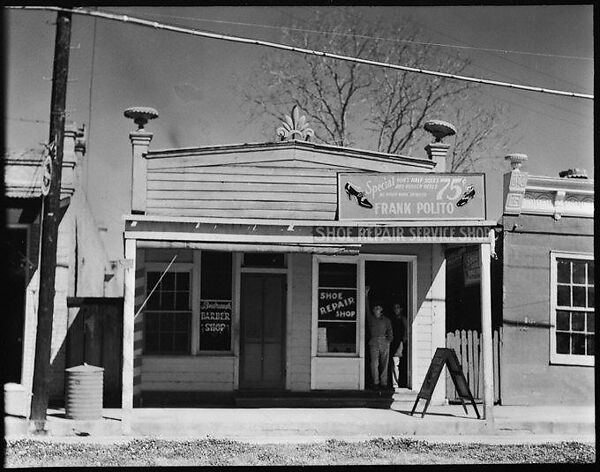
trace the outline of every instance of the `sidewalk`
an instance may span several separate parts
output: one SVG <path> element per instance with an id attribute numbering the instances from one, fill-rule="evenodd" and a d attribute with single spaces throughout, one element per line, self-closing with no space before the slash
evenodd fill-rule
<path id="1" fill-rule="evenodd" d="M 498 406 L 494 408 L 495 420 L 493 427 L 486 421 L 477 419 L 472 407 L 468 407 L 468 414 L 458 405 L 430 406 L 424 418 L 417 414 L 410 416 L 411 404 L 394 405 L 393 409 L 347 408 L 135 408 L 133 414 L 130 438 L 150 437 L 168 439 L 194 438 L 199 439 L 208 437 L 250 442 L 304 442 L 330 439 L 363 440 L 379 437 L 399 436 L 447 442 L 451 441 L 504 443 L 547 442 L 570 440 L 593 442 L 595 437 L 595 412 L 593 406 L 578 407 L 564 406 L 534 406 L 530 407 Z M 49 410 L 47 425 L 48 439 L 95 440 L 125 440 L 121 433 L 121 409 L 105 409 L 103 419 L 96 421 L 75 421 L 64 418 L 64 410 Z M 10 439 L 33 437 L 28 432 L 29 422 L 23 418 L 5 417 L 5 436 Z"/>

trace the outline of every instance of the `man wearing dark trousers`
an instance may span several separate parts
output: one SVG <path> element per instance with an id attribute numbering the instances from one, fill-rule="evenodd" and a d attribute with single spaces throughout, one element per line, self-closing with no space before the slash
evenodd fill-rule
<path id="1" fill-rule="evenodd" d="M 373 383 L 373 388 L 377 390 L 388 388 L 388 369 L 390 344 L 393 338 L 393 334 L 391 322 L 387 317 L 383 316 L 383 307 L 380 301 L 373 302 L 372 314 L 367 308 L 367 317 L 369 333 L 369 345 L 371 375 Z M 366 301 L 369 307 L 368 298 L 369 288 L 367 287 Z"/>

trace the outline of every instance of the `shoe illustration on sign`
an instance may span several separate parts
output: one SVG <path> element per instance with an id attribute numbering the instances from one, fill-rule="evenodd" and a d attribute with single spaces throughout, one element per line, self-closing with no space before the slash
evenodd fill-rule
<path id="1" fill-rule="evenodd" d="M 475 194 L 475 190 L 472 185 L 469 185 L 463 194 L 463 196 L 457 201 L 456 205 L 459 207 L 466 205 L 470 199 L 471 200 L 474 196 Z"/>
<path id="2" fill-rule="evenodd" d="M 348 200 L 352 200 L 352 197 L 355 197 L 358 205 L 362 207 L 371 209 L 374 206 L 364 197 L 364 193 L 362 192 L 356 187 L 349 182 L 347 182 L 344 188 L 348 196 Z"/>

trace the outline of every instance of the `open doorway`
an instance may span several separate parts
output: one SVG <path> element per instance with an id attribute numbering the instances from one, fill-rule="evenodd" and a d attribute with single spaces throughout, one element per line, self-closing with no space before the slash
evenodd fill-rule
<path id="1" fill-rule="evenodd" d="M 391 261 L 367 260 L 365 264 L 365 286 L 370 288 L 369 293 L 369 306 L 373 307 L 375 303 L 381 303 L 384 315 L 391 319 L 394 330 L 394 340 L 391 344 L 390 348 L 388 374 L 388 385 L 393 386 L 392 375 L 394 364 L 393 358 L 398 349 L 401 339 L 405 338 L 402 348 L 402 354 L 399 358 L 398 373 L 398 388 L 409 388 L 410 369 L 410 336 L 409 327 L 410 323 L 409 302 L 409 262 Z M 368 343 L 369 339 L 369 333 L 367 327 L 365 341 L 365 384 L 368 388 L 372 386 L 373 382 L 370 370 L 370 359 Z M 394 313 L 394 305 L 399 305 L 400 316 L 396 317 Z M 404 321 L 400 321 L 399 317 L 404 317 Z"/>

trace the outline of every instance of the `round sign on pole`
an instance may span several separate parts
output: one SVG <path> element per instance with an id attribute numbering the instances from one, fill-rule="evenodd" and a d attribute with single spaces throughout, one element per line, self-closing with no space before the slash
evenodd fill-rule
<path id="1" fill-rule="evenodd" d="M 41 192 L 44 196 L 48 195 L 50 188 L 52 176 L 52 155 L 48 155 L 44 158 L 42 166 L 43 170 L 41 186 Z"/>

